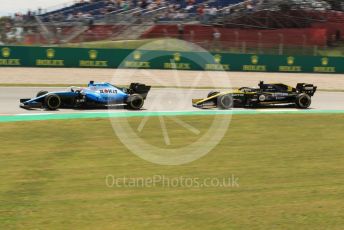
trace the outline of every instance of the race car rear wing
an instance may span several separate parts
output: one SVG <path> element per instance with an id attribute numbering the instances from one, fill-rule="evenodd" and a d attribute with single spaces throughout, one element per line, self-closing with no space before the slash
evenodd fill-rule
<path id="1" fill-rule="evenodd" d="M 130 87 L 128 88 L 134 93 L 139 94 L 144 98 L 142 99 L 146 99 L 147 96 L 149 91 L 150 91 L 151 87 L 152 86 L 148 86 L 144 84 L 136 83 L 131 83 Z"/>
<path id="2" fill-rule="evenodd" d="M 309 95 L 309 96 L 313 96 L 317 89 L 317 86 L 315 86 L 312 84 L 302 83 L 298 83 L 296 87 L 297 90 L 301 93 L 305 93 Z"/>

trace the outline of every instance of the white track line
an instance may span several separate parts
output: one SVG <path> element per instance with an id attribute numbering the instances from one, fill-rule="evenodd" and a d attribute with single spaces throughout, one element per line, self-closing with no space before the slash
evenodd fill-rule
<path id="1" fill-rule="evenodd" d="M 220 113 L 224 111 L 225 110 L 210 109 L 212 110 L 191 110 L 171 111 L 120 111 L 113 111 L 109 110 L 101 111 L 77 111 L 79 112 L 72 111 L 70 112 L 66 111 L 54 113 L 30 113 L 10 114 L 0 114 L 0 116 L 40 116 L 44 115 L 73 114 L 81 114 L 79 113 L 88 114 L 102 114 L 106 113 L 111 114 L 116 114 L 121 113 L 119 114 L 128 113 L 135 113 L 139 112 L 146 113 L 166 113 L 164 114 L 173 113 L 178 113 L 191 112 L 197 114 L 197 113 L 201 113 L 205 111 L 213 111 L 215 115 L 217 111 L 218 112 Z M 301 111 L 298 109 L 281 109 L 275 108 L 277 109 L 264 109 L 260 110 L 252 109 L 238 109 L 226 110 L 226 111 L 235 113 L 236 112 L 250 111 L 254 111 L 258 113 L 271 112 L 292 112 Z"/>
<path id="2" fill-rule="evenodd" d="M 275 112 L 279 111 L 282 112 L 286 112 L 299 111 L 299 109 L 264 109 L 262 110 L 255 110 L 258 112 Z"/>
<path id="3" fill-rule="evenodd" d="M 16 116 L 35 116 L 48 115 L 52 115 L 57 113 L 26 113 L 24 114 L 13 114 Z"/>

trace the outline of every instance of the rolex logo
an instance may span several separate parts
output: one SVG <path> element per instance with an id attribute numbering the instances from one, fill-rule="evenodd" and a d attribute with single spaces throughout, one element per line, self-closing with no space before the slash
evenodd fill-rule
<path id="1" fill-rule="evenodd" d="M 215 56 L 214 54 L 214 61 L 218 64 L 220 64 L 222 59 L 222 56 L 220 54 L 216 54 Z"/>
<path id="2" fill-rule="evenodd" d="M 89 53 L 89 58 L 92 59 L 97 59 L 98 53 L 96 50 L 90 50 Z"/>
<path id="3" fill-rule="evenodd" d="M 259 60 L 259 57 L 255 55 L 251 57 L 251 60 L 252 64 L 255 64 L 253 65 L 258 64 Z"/>
<path id="4" fill-rule="evenodd" d="M 46 52 L 47 57 L 50 58 L 50 59 L 55 57 L 55 50 L 53 49 L 48 49 Z"/>
<path id="5" fill-rule="evenodd" d="M 10 56 L 11 54 L 11 52 L 9 48 L 3 48 L 2 51 L 2 56 L 6 58 Z"/>
<path id="6" fill-rule="evenodd" d="M 179 62 L 181 59 L 181 54 L 179 53 L 175 53 L 174 56 L 174 61 Z"/>
<path id="7" fill-rule="evenodd" d="M 325 57 L 321 59 L 321 62 L 323 66 L 325 66 L 329 64 L 329 59 L 326 57 Z"/>
<path id="8" fill-rule="evenodd" d="M 134 60 L 138 61 L 139 60 L 140 60 L 142 55 L 141 54 L 139 51 L 135 51 L 137 52 L 134 52 L 133 56 Z"/>
<path id="9" fill-rule="evenodd" d="M 293 57 L 288 57 L 287 60 L 288 65 L 293 65 L 295 61 L 295 58 Z"/>

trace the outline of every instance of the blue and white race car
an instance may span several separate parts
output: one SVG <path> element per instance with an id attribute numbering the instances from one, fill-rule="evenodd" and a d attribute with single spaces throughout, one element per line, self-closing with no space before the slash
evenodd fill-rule
<path id="1" fill-rule="evenodd" d="M 35 98 L 27 99 L 20 99 L 20 107 L 25 109 L 42 108 L 49 110 L 56 110 L 60 108 L 81 108 L 88 109 L 86 108 L 104 107 L 116 105 L 122 105 L 129 109 L 136 110 L 141 109 L 151 87 L 144 84 L 136 83 L 132 83 L 129 88 L 123 88 L 117 87 L 109 83 L 95 83 L 94 81 L 90 81 L 87 88 L 77 87 L 70 87 L 65 91 L 54 92 L 42 91 L 38 92 Z"/>

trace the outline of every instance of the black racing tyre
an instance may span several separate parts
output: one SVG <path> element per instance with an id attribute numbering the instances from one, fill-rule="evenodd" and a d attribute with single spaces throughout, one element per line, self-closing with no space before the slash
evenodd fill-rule
<path id="1" fill-rule="evenodd" d="M 305 109 L 309 108 L 309 107 L 311 104 L 311 98 L 308 94 L 302 93 L 303 94 L 299 94 L 296 98 L 295 104 L 296 104 L 298 108 Z"/>
<path id="2" fill-rule="evenodd" d="M 54 110 L 58 109 L 61 105 L 61 99 L 58 95 L 54 94 L 49 94 L 51 95 L 46 96 L 44 102 L 45 107 L 50 110 Z"/>
<path id="3" fill-rule="evenodd" d="M 232 95 L 226 94 L 228 95 L 223 95 L 218 97 L 217 100 L 217 104 L 218 108 L 223 109 L 231 109 L 233 106 L 233 99 Z"/>
<path id="4" fill-rule="evenodd" d="M 216 95 L 220 93 L 220 92 L 215 91 L 211 91 L 208 95 L 207 98 L 208 96 L 208 98 Z"/>
<path id="5" fill-rule="evenodd" d="M 127 104 L 128 108 L 133 110 L 137 110 L 141 109 L 144 103 L 144 100 L 142 96 L 138 94 L 133 94 L 128 97 Z"/>
<path id="6" fill-rule="evenodd" d="M 44 95 L 48 93 L 48 91 L 46 91 L 42 90 L 38 92 L 36 96 L 37 97 L 39 97 Z"/>

